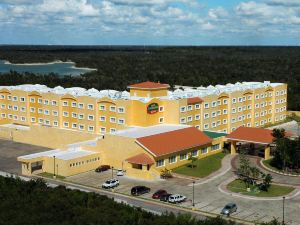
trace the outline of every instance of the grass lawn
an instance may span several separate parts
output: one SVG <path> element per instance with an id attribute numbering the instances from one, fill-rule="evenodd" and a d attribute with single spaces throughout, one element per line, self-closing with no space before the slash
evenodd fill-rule
<path id="1" fill-rule="evenodd" d="M 53 174 L 44 172 L 42 173 L 40 173 L 37 175 L 48 178 L 53 178 Z M 56 175 L 56 178 L 59 179 L 65 179 L 65 177 L 64 176 Z"/>
<path id="2" fill-rule="evenodd" d="M 272 159 L 267 159 L 269 160 L 263 160 L 262 163 L 267 167 L 273 170 L 280 172 L 284 172 L 284 171 L 270 165 Z M 296 175 L 300 175 L 300 173 L 289 171 L 287 173 Z"/>
<path id="3" fill-rule="evenodd" d="M 175 173 L 191 176 L 198 177 L 202 178 L 207 176 L 213 172 L 214 172 L 221 168 L 221 162 L 224 157 L 227 154 L 223 153 L 218 153 L 198 160 L 193 163 L 197 166 L 193 168 L 187 166 L 191 163 L 189 163 L 185 165 L 172 170 Z"/>
<path id="4" fill-rule="evenodd" d="M 283 186 L 272 184 L 271 185 L 268 191 L 269 192 L 261 191 L 254 186 L 250 186 L 251 190 L 250 192 L 247 192 L 245 183 L 242 181 L 237 179 L 233 181 L 227 185 L 228 190 L 232 191 L 233 192 L 242 194 L 247 195 L 258 197 L 275 197 L 282 196 L 286 195 L 294 190 L 294 188 L 292 187 Z"/>

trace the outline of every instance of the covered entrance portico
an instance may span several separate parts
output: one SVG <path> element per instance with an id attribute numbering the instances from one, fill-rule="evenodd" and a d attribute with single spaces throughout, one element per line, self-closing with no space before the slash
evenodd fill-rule
<path id="1" fill-rule="evenodd" d="M 273 142 L 272 130 L 260 128 L 240 127 L 234 131 L 230 134 L 226 136 L 226 140 L 231 144 L 230 150 L 231 148 L 231 154 L 236 154 L 237 152 L 237 142 L 240 142 L 249 143 L 262 145 L 264 148 L 264 156 L 265 160 L 270 159 L 270 154 L 271 150 L 270 146 Z"/>

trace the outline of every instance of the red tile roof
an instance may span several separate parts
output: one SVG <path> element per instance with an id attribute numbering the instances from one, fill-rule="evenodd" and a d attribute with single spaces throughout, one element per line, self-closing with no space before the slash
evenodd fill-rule
<path id="1" fill-rule="evenodd" d="M 157 157 L 173 153 L 178 152 L 196 147 L 202 146 L 211 143 L 212 139 L 207 136 L 196 128 L 194 127 L 190 127 L 186 128 L 173 131 L 157 134 L 140 138 L 137 138 L 136 142 L 148 151 L 156 157 Z"/>
<path id="2" fill-rule="evenodd" d="M 157 83 L 148 81 L 146 82 L 139 83 L 137 84 L 129 85 L 128 88 L 141 89 L 165 89 L 171 87 L 167 84 L 165 84 Z"/>
<path id="3" fill-rule="evenodd" d="M 192 104 L 202 103 L 203 101 L 204 100 L 199 97 L 194 97 L 192 98 L 188 98 L 187 100 L 187 104 L 191 105 Z"/>
<path id="4" fill-rule="evenodd" d="M 272 130 L 268 129 L 259 128 L 245 127 L 240 127 L 225 137 L 228 139 L 231 140 L 236 140 L 250 142 L 266 144 L 268 144 L 272 143 L 274 138 L 272 135 Z"/>
<path id="5" fill-rule="evenodd" d="M 145 153 L 141 153 L 141 154 L 136 155 L 125 160 L 128 161 L 126 162 L 137 164 L 145 165 L 149 165 L 154 164 L 154 161 L 146 154 Z"/>

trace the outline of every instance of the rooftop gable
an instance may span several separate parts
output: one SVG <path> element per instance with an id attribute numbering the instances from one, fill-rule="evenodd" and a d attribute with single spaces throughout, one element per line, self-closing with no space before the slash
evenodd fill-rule
<path id="1" fill-rule="evenodd" d="M 131 85 L 128 86 L 129 89 L 166 89 L 170 87 L 168 84 L 157 83 L 148 81 L 146 82 L 144 82 Z"/>

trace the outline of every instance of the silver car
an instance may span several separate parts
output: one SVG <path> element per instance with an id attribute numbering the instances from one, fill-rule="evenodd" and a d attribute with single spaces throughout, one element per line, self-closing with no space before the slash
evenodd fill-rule
<path id="1" fill-rule="evenodd" d="M 227 215 L 228 216 L 233 213 L 237 211 L 237 205 L 234 203 L 229 203 L 225 205 L 221 212 L 221 214 Z"/>

